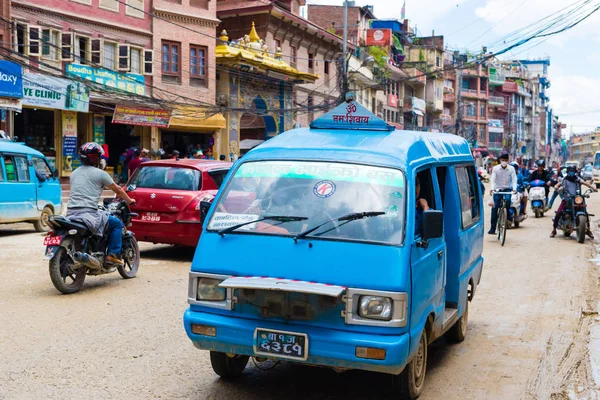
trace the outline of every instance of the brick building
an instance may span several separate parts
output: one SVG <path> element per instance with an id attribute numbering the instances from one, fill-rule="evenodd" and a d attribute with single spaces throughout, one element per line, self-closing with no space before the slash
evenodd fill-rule
<path id="1" fill-rule="evenodd" d="M 173 114 L 169 128 L 153 128 L 153 149 L 167 141 L 170 149 L 177 149 L 184 155 L 190 148 L 199 146 L 205 150 L 211 147 L 216 155 L 227 152 L 227 141 L 222 141 L 222 134 L 225 123 L 223 116 L 210 109 L 215 103 L 217 69 L 215 64 L 216 28 L 220 21 L 216 18 L 217 2 L 208 0 L 154 0 L 152 4 L 154 17 L 152 22 L 153 46 L 155 55 L 154 68 L 155 72 L 154 85 L 158 90 L 154 90 L 153 96 L 173 103 Z"/>

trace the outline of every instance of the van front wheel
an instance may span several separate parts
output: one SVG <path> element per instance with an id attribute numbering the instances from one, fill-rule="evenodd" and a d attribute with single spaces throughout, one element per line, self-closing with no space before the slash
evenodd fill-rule
<path id="1" fill-rule="evenodd" d="M 427 334 L 424 328 L 419 344 L 419 346 L 415 355 L 400 374 L 393 377 L 394 381 L 394 385 L 398 391 L 401 399 L 408 399 L 413 400 L 418 398 L 421 394 L 423 390 L 425 379 L 427 363 L 427 353 L 428 343 Z"/>
<path id="2" fill-rule="evenodd" d="M 53 214 L 51 209 L 49 207 L 45 207 L 42 212 L 38 220 L 33 223 L 34 227 L 37 232 L 46 232 L 50 231 L 50 227 L 48 223 L 48 221 L 49 217 Z"/>
<path id="3" fill-rule="evenodd" d="M 211 351 L 210 354 L 211 365 L 214 372 L 222 378 L 235 378 L 241 376 L 247 364 L 249 356 L 235 355 L 232 356 L 222 352 Z"/>

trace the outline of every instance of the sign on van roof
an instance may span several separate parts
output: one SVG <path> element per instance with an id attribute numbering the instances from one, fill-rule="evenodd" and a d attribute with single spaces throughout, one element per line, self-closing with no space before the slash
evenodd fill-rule
<path id="1" fill-rule="evenodd" d="M 346 101 L 342 103 L 324 115 L 310 123 L 310 128 L 315 129 L 334 129 L 357 130 L 379 130 L 392 131 L 396 128 L 388 124 L 382 119 L 376 116 L 363 106 L 356 102 L 354 93 L 350 92 L 346 94 Z"/>

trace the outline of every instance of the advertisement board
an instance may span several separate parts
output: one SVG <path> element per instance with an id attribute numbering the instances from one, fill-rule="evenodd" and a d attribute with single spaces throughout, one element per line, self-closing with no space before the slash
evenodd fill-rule
<path id="1" fill-rule="evenodd" d="M 47 75 L 26 73 L 28 74 L 24 74 L 23 85 L 23 97 L 22 104 L 33 107 L 64 110 L 82 112 L 88 112 L 89 108 L 89 88 L 82 83 Z"/>
<path id="2" fill-rule="evenodd" d="M 15 63 L 4 60 L 0 60 L 0 97 L 21 98 L 23 97 L 23 80 L 22 67 Z"/>
<path id="3" fill-rule="evenodd" d="M 112 71 L 100 68 L 95 68 L 84 65 L 76 64 L 66 64 L 66 72 L 67 76 L 74 76 L 101 84 L 108 87 L 140 95 L 146 95 L 145 84 L 145 80 L 143 75 L 135 74 L 122 74 Z"/>
<path id="4" fill-rule="evenodd" d="M 170 124 L 171 114 L 170 110 L 142 108 L 123 106 L 116 106 L 113 117 L 112 123 L 143 126 L 153 126 L 165 128 L 168 128 Z"/>
<path id="5" fill-rule="evenodd" d="M 366 42 L 367 46 L 392 46 L 392 34 L 390 29 L 367 29 L 367 37 Z"/>

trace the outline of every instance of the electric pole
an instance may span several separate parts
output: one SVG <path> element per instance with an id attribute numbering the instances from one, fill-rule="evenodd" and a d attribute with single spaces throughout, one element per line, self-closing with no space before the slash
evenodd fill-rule
<path id="1" fill-rule="evenodd" d="M 458 80 L 456 92 L 457 92 L 457 114 L 455 126 L 456 131 L 456 135 L 459 136 L 461 127 L 462 117 L 462 98 L 461 94 L 462 90 L 462 74 L 463 72 L 459 65 L 458 72 Z M 458 58 L 455 54 L 454 64 L 458 63 Z"/>
<path id="2" fill-rule="evenodd" d="M 348 83 L 348 62 L 347 57 L 348 23 L 347 18 L 348 20 L 348 1 L 344 0 L 343 7 L 344 7 L 343 16 L 343 54 L 342 63 L 343 61 L 342 70 L 343 77 L 342 90 L 343 97 L 348 91 L 349 86 Z"/>

